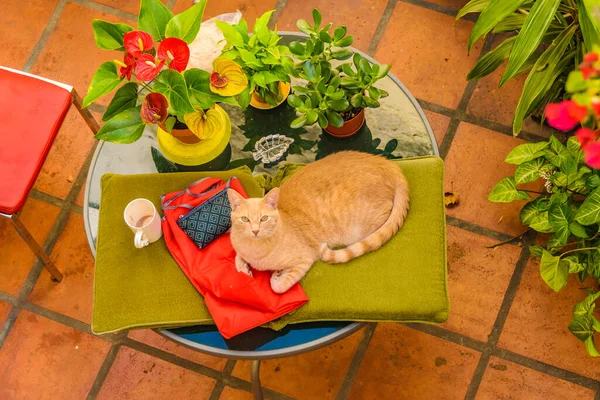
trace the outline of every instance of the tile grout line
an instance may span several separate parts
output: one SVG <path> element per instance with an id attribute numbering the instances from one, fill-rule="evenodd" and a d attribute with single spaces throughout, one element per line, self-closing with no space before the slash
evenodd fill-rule
<path id="1" fill-rule="evenodd" d="M 470 382 L 465 399 L 474 399 L 478 390 L 491 355 L 497 344 L 511 308 L 513 302 L 519 288 L 521 279 L 530 256 L 529 250 L 529 246 L 534 240 L 536 235 L 530 232 L 523 238 L 523 247 L 506 291 L 495 322 L 491 332 L 488 338 L 488 343 L 490 347 L 484 350 L 477 365 L 472 379 Z"/>
<path id="2" fill-rule="evenodd" d="M 232 372 L 235 367 L 237 361 L 232 359 L 227 360 L 227 361 L 223 371 L 222 370 L 222 375 L 224 379 L 217 381 L 209 398 L 209 400 L 218 400 L 220 397 L 226 385 L 224 381 L 225 377 L 231 377 Z"/>
<path id="3" fill-rule="evenodd" d="M 458 14 L 459 9 L 454 9 L 454 8 L 430 2 L 425 0 L 399 0 L 400 2 L 416 6 L 441 13 L 447 15 L 454 17 Z M 462 19 L 474 22 L 476 21 L 476 17 L 471 13 L 462 18 Z"/>
<path id="4" fill-rule="evenodd" d="M 42 192 L 35 189 L 32 189 L 29 194 L 29 197 L 46 203 L 60 208 L 66 208 L 67 206 L 64 200 L 57 197 L 53 195 Z"/>
<path id="5" fill-rule="evenodd" d="M 369 323 L 364 330 L 363 334 L 355 351 L 352 359 L 341 385 L 335 398 L 337 400 L 343 400 L 348 398 L 353 384 L 358 373 L 359 368 L 363 360 L 376 328 L 377 323 Z"/>
<path id="6" fill-rule="evenodd" d="M 92 400 L 96 399 L 109 372 L 116 358 L 121 346 L 122 345 L 118 343 L 113 344 L 104 360 L 104 361 L 98 372 L 93 384 L 86 398 L 88 400 Z"/>
<path id="7" fill-rule="evenodd" d="M 453 140 L 456 134 L 461 118 L 465 113 L 471 98 L 476 88 L 477 81 L 469 81 L 464 91 L 458 106 L 452 115 L 452 117 L 443 139 L 439 146 L 440 157 L 444 160 L 447 156 Z M 490 50 L 492 43 L 491 37 L 489 35 L 485 40 L 481 51 L 478 58 L 479 59 L 485 55 Z"/>
<path id="8" fill-rule="evenodd" d="M 277 1 L 274 8 L 274 12 L 271 16 L 270 20 L 268 24 L 269 29 L 275 29 L 275 28 L 280 17 L 286 5 L 288 0 L 277 0 Z"/>
<path id="9" fill-rule="evenodd" d="M 132 13 L 128 12 L 90 0 L 67 0 L 70 2 L 76 4 L 99 11 L 130 21 L 137 21 L 137 15 Z"/>
<path id="10" fill-rule="evenodd" d="M 376 29 L 374 33 L 370 44 L 366 53 L 372 57 L 376 51 L 379 44 L 382 39 L 388 24 L 390 20 L 396 6 L 398 0 L 389 0 L 383 12 Z"/>
<path id="11" fill-rule="evenodd" d="M 492 355 L 505 361 L 509 361 L 524 367 L 558 379 L 570 382 L 580 386 L 594 390 L 600 387 L 600 382 L 588 377 L 551 365 L 542 362 L 507 350 L 496 348 L 489 343 L 478 340 L 453 331 L 450 331 L 435 325 L 412 323 L 401 323 L 409 328 L 470 349 L 482 353 L 485 351 L 491 352 Z"/>
<path id="12" fill-rule="evenodd" d="M 60 0 L 53 12 L 42 34 L 32 50 L 22 69 L 22 70 L 26 72 L 30 72 L 46 44 L 51 34 L 55 28 L 58 21 L 67 3 L 67 0 Z"/>
<path id="13" fill-rule="evenodd" d="M 506 241 L 514 237 L 513 236 L 487 228 L 478 225 L 473 223 L 450 216 L 446 214 L 446 224 L 484 237 L 486 237 L 501 242 Z M 517 238 L 513 239 L 517 241 Z"/>

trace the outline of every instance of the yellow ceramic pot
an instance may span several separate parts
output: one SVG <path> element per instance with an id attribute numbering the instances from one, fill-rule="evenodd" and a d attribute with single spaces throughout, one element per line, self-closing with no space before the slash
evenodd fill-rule
<path id="1" fill-rule="evenodd" d="M 220 155 L 226 148 L 231 136 L 231 123 L 228 115 L 219 105 L 214 105 L 215 109 L 223 120 L 222 129 L 207 139 L 198 141 L 194 143 L 188 143 L 190 140 L 183 141 L 159 127 L 157 136 L 159 148 L 166 158 L 178 164 L 186 166 L 194 166 L 208 163 Z"/>
<path id="2" fill-rule="evenodd" d="M 250 105 L 255 108 L 265 110 L 274 108 L 278 106 L 284 102 L 288 96 L 290 92 L 290 87 L 291 87 L 290 83 L 283 82 L 279 82 L 279 86 L 278 87 L 279 91 L 282 95 L 282 99 L 275 105 L 271 105 L 266 102 L 258 96 L 256 92 L 253 92 L 251 98 Z"/>

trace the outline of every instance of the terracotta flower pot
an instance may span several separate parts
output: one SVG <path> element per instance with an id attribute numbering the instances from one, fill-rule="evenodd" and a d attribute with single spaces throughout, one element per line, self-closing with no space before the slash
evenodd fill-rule
<path id="1" fill-rule="evenodd" d="M 291 86 L 290 83 L 283 82 L 279 82 L 278 89 L 282 96 L 281 100 L 275 105 L 270 105 L 255 92 L 252 93 L 252 97 L 250 103 L 251 106 L 258 109 L 266 110 L 274 108 L 278 106 L 284 102 L 289 95 Z"/>
<path id="2" fill-rule="evenodd" d="M 349 137 L 357 133 L 364 123 L 365 121 L 364 109 L 361 109 L 359 113 L 355 116 L 349 120 L 345 120 L 343 125 L 339 128 L 334 127 L 330 124 L 324 129 L 327 133 L 335 137 L 342 138 Z"/>

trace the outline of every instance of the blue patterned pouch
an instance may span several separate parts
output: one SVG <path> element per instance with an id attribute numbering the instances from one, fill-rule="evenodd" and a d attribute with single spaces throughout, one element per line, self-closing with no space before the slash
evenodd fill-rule
<path id="1" fill-rule="evenodd" d="M 190 237 L 199 248 L 203 248 L 222 235 L 230 229 L 231 225 L 230 215 L 232 211 L 228 198 L 226 189 L 216 194 L 178 219 L 177 223 L 182 230 Z"/>

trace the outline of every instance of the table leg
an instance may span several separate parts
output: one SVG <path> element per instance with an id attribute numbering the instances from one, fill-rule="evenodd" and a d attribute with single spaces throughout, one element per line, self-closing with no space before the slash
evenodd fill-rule
<path id="1" fill-rule="evenodd" d="M 251 375 L 252 387 L 255 400 L 263 400 L 263 394 L 261 385 L 260 380 L 260 360 L 252 360 L 251 369 Z"/>

